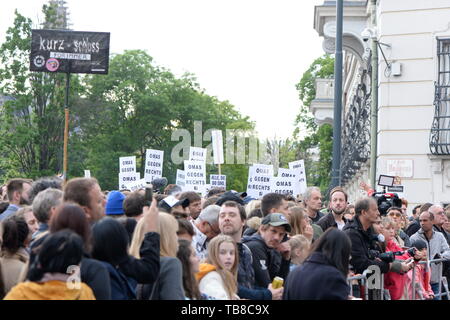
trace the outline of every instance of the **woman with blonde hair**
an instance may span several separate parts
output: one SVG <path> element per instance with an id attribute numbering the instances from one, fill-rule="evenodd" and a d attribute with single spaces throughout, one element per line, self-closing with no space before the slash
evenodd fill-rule
<path id="1" fill-rule="evenodd" d="M 237 276 L 239 263 L 238 258 L 238 250 L 236 242 L 230 236 L 224 235 L 218 235 L 211 240 L 208 246 L 208 254 L 207 263 L 200 264 L 200 270 L 197 274 L 196 277 L 199 282 L 199 288 L 201 292 L 218 300 L 236 300 L 240 298 L 237 295 Z"/>
<path id="2" fill-rule="evenodd" d="M 172 215 L 163 212 L 159 212 L 159 226 L 158 231 L 160 234 L 160 270 L 159 275 L 155 283 L 151 284 L 139 284 L 137 288 L 137 298 L 141 300 L 185 300 L 183 285 L 182 266 L 177 256 L 178 246 L 178 238 L 177 234 L 178 228 L 178 222 Z M 144 238 L 144 223 L 141 219 L 136 226 L 129 252 L 134 257 L 139 258 L 139 250 Z"/>

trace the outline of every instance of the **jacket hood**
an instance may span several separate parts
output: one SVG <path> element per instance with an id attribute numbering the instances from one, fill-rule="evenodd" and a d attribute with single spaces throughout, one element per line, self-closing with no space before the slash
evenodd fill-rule
<path id="1" fill-rule="evenodd" d="M 259 241 L 265 244 L 265 243 L 260 234 L 259 233 L 255 233 L 249 236 L 244 236 L 241 241 L 243 243 L 244 243 L 251 241 L 255 241 L 253 240 Z"/>
<path id="2" fill-rule="evenodd" d="M 213 265 L 206 263 L 201 263 L 199 267 L 199 271 L 195 276 L 197 281 L 199 281 L 210 272 L 217 270 L 215 269 L 217 268 Z"/>
<path id="3" fill-rule="evenodd" d="M 66 283 L 61 281 L 53 280 L 52 281 L 42 282 L 44 283 L 32 282 L 25 282 L 21 283 L 15 287 L 11 290 L 8 298 L 14 300 L 82 300 L 82 289 L 69 289 Z"/>

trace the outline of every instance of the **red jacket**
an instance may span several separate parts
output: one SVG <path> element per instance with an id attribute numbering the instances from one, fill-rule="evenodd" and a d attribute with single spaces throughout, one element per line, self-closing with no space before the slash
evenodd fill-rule
<path id="1" fill-rule="evenodd" d="M 393 272 L 387 272 L 384 277 L 384 285 L 385 289 L 388 289 L 392 300 L 398 300 L 402 297 L 404 290 L 406 282 L 406 274 L 400 274 Z M 391 239 L 386 246 L 386 252 L 390 251 L 391 252 L 404 251 Z M 409 254 L 405 252 L 404 254 L 399 256 L 395 256 L 395 260 L 406 260 L 410 258 Z"/>

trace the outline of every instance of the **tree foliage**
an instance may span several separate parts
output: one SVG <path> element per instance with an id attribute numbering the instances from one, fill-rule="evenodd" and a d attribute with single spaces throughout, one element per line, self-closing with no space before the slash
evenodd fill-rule
<path id="1" fill-rule="evenodd" d="M 334 75 L 334 58 L 329 55 L 325 55 L 316 59 L 304 73 L 300 81 L 296 86 L 301 101 L 301 105 L 295 121 L 297 126 L 293 137 L 298 141 L 296 146 L 298 157 L 305 159 L 305 165 L 308 185 L 319 186 L 323 194 L 328 188 L 331 181 L 332 140 L 333 130 L 332 125 L 326 124 L 318 127 L 314 120 L 314 117 L 309 110 L 309 107 L 316 94 L 315 85 L 315 80 L 319 78 L 332 78 Z M 299 134 L 303 128 L 307 133 L 300 141 Z"/>

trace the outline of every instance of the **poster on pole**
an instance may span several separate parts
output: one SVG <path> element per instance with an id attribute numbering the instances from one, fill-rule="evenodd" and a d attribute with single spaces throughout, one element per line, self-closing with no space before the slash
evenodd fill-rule
<path id="1" fill-rule="evenodd" d="M 300 187 L 300 193 L 304 193 L 306 191 L 307 185 L 305 168 L 304 163 L 304 159 L 292 162 L 289 163 L 289 168 L 294 171 L 298 173 L 298 180 Z"/>
<path id="2" fill-rule="evenodd" d="M 30 71 L 47 72 L 81 73 L 94 74 L 107 74 L 109 67 L 109 59 L 110 33 L 104 32 L 90 32 L 63 30 L 55 30 L 33 29 L 31 39 L 30 66 Z"/>
<path id="3" fill-rule="evenodd" d="M 295 191 L 296 193 L 295 187 L 297 183 L 297 179 L 293 177 L 272 177 L 271 182 L 271 192 L 285 195 L 289 195 L 296 196 Z"/>
<path id="4" fill-rule="evenodd" d="M 269 167 L 262 167 L 259 165 L 255 165 L 249 168 L 249 173 L 247 187 L 247 195 L 255 199 L 259 199 L 265 195 L 265 194 L 270 193 L 271 187 L 271 180 L 273 176 L 273 167 L 271 171 Z"/>
<path id="5" fill-rule="evenodd" d="M 177 169 L 176 177 L 176 181 L 175 184 L 181 187 L 184 192 L 185 186 L 185 172 L 186 171 Z"/>
<path id="6" fill-rule="evenodd" d="M 211 132 L 212 139 L 213 153 L 213 163 L 216 164 L 222 164 L 224 163 L 223 144 L 222 131 L 220 130 L 215 130 Z"/>
<path id="7" fill-rule="evenodd" d="M 206 162 L 202 161 L 196 161 L 184 160 L 185 182 L 185 191 L 193 191 L 199 193 L 204 193 L 206 185 Z"/>
<path id="8" fill-rule="evenodd" d="M 225 191 L 226 189 L 226 175 L 210 175 L 210 182 L 211 188 L 223 188 Z"/>
<path id="9" fill-rule="evenodd" d="M 161 178 L 162 176 L 163 164 L 164 155 L 164 151 L 149 149 L 146 150 L 146 155 L 145 168 L 144 177 L 145 181 L 150 183 L 152 181 L 157 178 Z"/>
<path id="10" fill-rule="evenodd" d="M 119 173 L 136 173 L 136 156 L 130 156 L 126 157 L 120 157 L 119 159 L 120 165 L 120 169 Z"/>
<path id="11" fill-rule="evenodd" d="M 206 163 L 207 151 L 207 149 L 205 148 L 193 147 L 191 146 L 189 150 L 189 161 L 202 161 Z"/>
<path id="12" fill-rule="evenodd" d="M 84 170 L 84 177 L 86 178 L 90 178 L 91 176 L 90 170 Z"/>
<path id="13" fill-rule="evenodd" d="M 119 173 L 119 190 L 128 189 L 128 185 L 137 181 L 140 180 L 140 173 L 131 172 L 127 172 L 125 173 Z"/>

